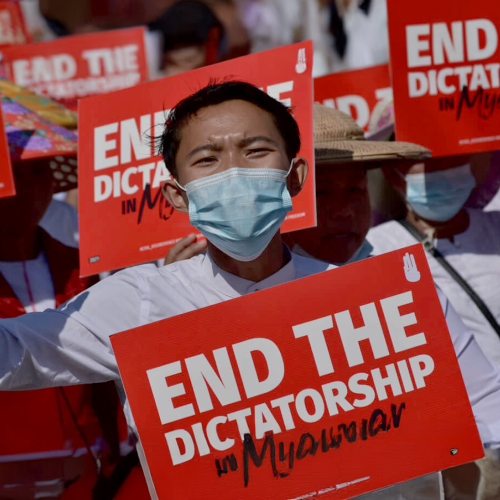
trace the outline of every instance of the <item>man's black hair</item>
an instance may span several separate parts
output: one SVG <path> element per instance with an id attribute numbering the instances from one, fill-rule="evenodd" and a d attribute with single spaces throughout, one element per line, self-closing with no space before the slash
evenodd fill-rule
<path id="1" fill-rule="evenodd" d="M 175 161 L 181 138 L 181 131 L 191 118 L 197 114 L 201 109 L 232 100 L 240 100 L 248 102 L 258 107 L 272 115 L 275 124 L 285 143 L 287 155 L 290 161 L 297 155 L 301 144 L 299 127 L 289 108 L 256 87 L 250 83 L 239 81 L 226 81 L 224 82 L 211 82 L 205 87 L 178 103 L 169 113 L 162 136 L 157 138 L 159 154 L 163 156 L 167 168 L 174 177 L 178 178 L 177 170 Z"/>

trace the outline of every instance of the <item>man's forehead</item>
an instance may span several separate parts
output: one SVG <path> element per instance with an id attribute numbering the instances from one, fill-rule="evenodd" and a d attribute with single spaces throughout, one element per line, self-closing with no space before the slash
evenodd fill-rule
<path id="1" fill-rule="evenodd" d="M 209 121 L 218 121 L 223 122 L 224 119 L 231 120 L 245 118 L 241 121 L 241 125 L 250 124 L 272 125 L 276 128 L 272 115 L 267 111 L 252 103 L 244 100 L 236 99 L 232 99 L 221 103 L 208 105 L 201 108 L 187 120 L 187 124 L 192 123 L 199 125 Z"/>
<path id="2" fill-rule="evenodd" d="M 180 148 L 192 148 L 203 142 L 215 142 L 220 139 L 231 136 L 240 139 L 255 136 L 266 136 L 273 139 L 280 144 L 283 139 L 270 113 L 251 103 L 241 100 L 230 100 L 220 104 L 212 105 L 202 108 L 187 120 L 183 127 L 180 136 Z"/>

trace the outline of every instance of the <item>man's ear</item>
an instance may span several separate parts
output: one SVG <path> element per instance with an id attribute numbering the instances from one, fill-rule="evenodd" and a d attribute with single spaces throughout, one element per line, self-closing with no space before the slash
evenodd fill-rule
<path id="1" fill-rule="evenodd" d="M 188 202 L 187 197 L 184 191 L 177 185 L 173 179 L 164 181 L 161 188 L 163 195 L 167 200 L 174 208 L 176 210 L 182 213 L 188 213 Z"/>
<path id="2" fill-rule="evenodd" d="M 302 157 L 296 157 L 293 161 L 293 165 L 289 175 L 287 179 L 287 187 L 290 193 L 291 197 L 297 196 L 301 191 L 304 185 L 308 175 L 309 171 L 309 167 L 308 163 L 306 159 Z"/>

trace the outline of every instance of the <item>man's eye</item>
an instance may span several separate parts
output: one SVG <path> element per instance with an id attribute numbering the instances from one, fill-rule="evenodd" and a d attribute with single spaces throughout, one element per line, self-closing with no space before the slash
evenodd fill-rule
<path id="1" fill-rule="evenodd" d="M 197 163 L 194 164 L 204 164 L 211 163 L 217 160 L 216 159 L 216 158 L 212 156 L 213 157 L 206 157 L 201 159 L 195 162 Z"/>
<path id="2" fill-rule="evenodd" d="M 250 155 L 251 154 L 255 154 L 269 152 L 270 150 L 266 148 L 256 148 L 249 150 Z"/>

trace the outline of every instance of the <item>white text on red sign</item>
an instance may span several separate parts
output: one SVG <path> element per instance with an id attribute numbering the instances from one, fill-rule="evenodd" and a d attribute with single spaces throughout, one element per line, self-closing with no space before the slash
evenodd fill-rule
<path id="1" fill-rule="evenodd" d="M 94 170 L 99 171 L 122 166 L 135 161 L 139 162 L 155 156 L 151 142 L 148 137 L 159 137 L 162 133 L 169 109 L 139 117 L 139 127 L 136 119 L 132 118 L 94 128 Z M 134 195 L 149 184 L 153 188 L 158 188 L 164 180 L 170 179 L 170 175 L 162 160 L 155 161 L 126 168 L 123 172 L 116 170 L 111 174 L 104 174 L 94 177 L 94 202 L 100 202 L 111 198 L 119 198 L 123 195 Z M 268 86 L 265 91 L 271 96 L 288 106 L 292 104 L 291 99 L 285 95 L 293 90 L 293 80 Z"/>
<path id="2" fill-rule="evenodd" d="M 494 23 L 487 19 L 476 19 L 463 22 L 459 21 L 450 24 L 444 23 L 410 25 L 406 27 L 407 57 L 408 69 L 441 66 L 447 64 L 451 66 L 440 69 L 431 69 L 427 71 L 409 71 L 408 77 L 409 96 L 414 98 L 429 95 L 433 96 L 438 94 L 449 95 L 461 90 L 466 86 L 471 92 L 480 89 L 500 88 L 500 63 L 480 64 L 471 64 L 487 60 L 496 54 L 498 47 L 498 32 Z M 462 63 L 467 65 L 458 65 Z"/>
<path id="3" fill-rule="evenodd" d="M 276 434 L 296 428 L 293 414 L 304 423 L 316 423 L 327 414 L 331 416 L 339 414 L 340 410 L 346 412 L 388 399 L 387 388 L 396 396 L 426 387 L 425 379 L 434 371 L 434 358 L 424 353 L 368 371 L 351 374 L 347 384 L 338 380 L 331 380 L 316 388 L 306 388 L 295 394 L 291 394 L 248 408 L 212 418 L 204 429 L 201 423 L 192 424 L 190 431 L 182 428 L 167 432 L 165 436 L 173 464 L 177 465 L 193 459 L 197 450 L 201 457 L 216 451 L 227 451 L 235 445 L 235 440 L 228 437 L 221 439 L 218 426 L 233 425 L 233 435 L 238 432 L 242 440 L 250 432 L 247 418 L 252 418 L 256 438 L 261 439 L 269 430 Z M 214 409 L 212 393 L 223 407 L 243 400 L 237 384 L 235 370 L 229 356 L 228 349 L 225 347 L 212 351 L 217 370 L 213 368 L 205 355 L 201 354 L 148 370 L 147 375 L 162 425 L 170 424 Z M 361 366 L 365 361 L 359 343 L 369 343 L 374 359 L 380 359 L 390 355 L 389 349 L 375 303 L 368 303 L 359 308 L 365 325 L 355 329 L 350 311 L 343 311 L 302 324 L 293 326 L 290 333 L 307 348 L 311 350 L 318 376 L 325 377 L 335 373 L 328 345 L 328 331 L 336 326 L 340 336 L 341 346 L 349 367 Z M 273 341 L 263 338 L 254 338 L 231 346 L 247 400 L 270 393 L 278 388 L 286 375 L 286 362 L 279 348 Z M 417 324 L 415 313 L 401 314 L 399 308 L 413 303 L 412 291 L 404 293 L 382 299 L 380 303 L 394 352 L 400 353 L 425 345 L 427 341 L 424 332 L 408 336 L 404 328 Z M 174 399 L 187 393 L 184 383 L 169 384 L 168 378 L 183 373 L 182 363 L 185 365 L 193 391 L 193 403 L 176 406 Z M 257 352 L 267 362 L 268 377 L 260 381 L 252 355 Z"/>

